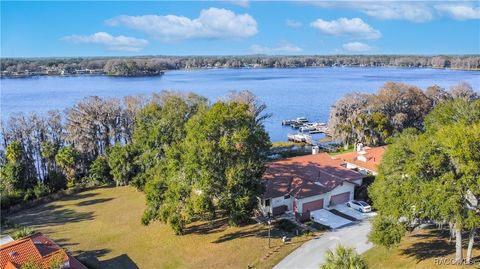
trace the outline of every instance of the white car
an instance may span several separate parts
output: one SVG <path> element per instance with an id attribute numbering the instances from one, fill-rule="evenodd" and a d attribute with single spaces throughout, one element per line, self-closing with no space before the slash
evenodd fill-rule
<path id="1" fill-rule="evenodd" d="M 354 200 L 347 202 L 347 206 L 357 210 L 363 213 L 371 212 L 371 206 L 366 203 L 367 202 L 361 201 Z"/>

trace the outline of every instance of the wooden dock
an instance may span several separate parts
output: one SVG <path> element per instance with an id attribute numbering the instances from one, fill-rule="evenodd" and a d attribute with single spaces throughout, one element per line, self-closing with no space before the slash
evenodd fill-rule
<path id="1" fill-rule="evenodd" d="M 287 135 L 288 139 L 288 141 L 296 142 L 297 143 L 305 143 L 310 145 L 314 145 L 315 143 L 315 142 L 310 135 L 306 134 L 298 133 L 300 134 L 289 134 Z"/>

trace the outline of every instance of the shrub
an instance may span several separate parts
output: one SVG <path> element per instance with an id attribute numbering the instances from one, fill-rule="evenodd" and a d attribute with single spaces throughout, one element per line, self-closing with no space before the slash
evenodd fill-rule
<path id="1" fill-rule="evenodd" d="M 302 235 L 307 237 L 312 235 L 312 232 L 310 230 L 306 230 L 302 233 L 304 234 Z"/>
<path id="2" fill-rule="evenodd" d="M 292 232 L 297 228 L 296 224 L 293 223 L 289 220 L 285 219 L 281 219 L 275 223 L 275 227 L 278 229 L 282 230 L 286 232 Z"/>
<path id="3" fill-rule="evenodd" d="M 64 174 L 56 170 L 55 170 L 51 169 L 53 170 L 48 171 L 48 174 L 44 181 L 51 189 L 51 190 L 55 191 L 63 189 L 67 188 L 66 187 L 66 179 Z"/>
<path id="4" fill-rule="evenodd" d="M 319 231 L 328 230 L 329 228 L 329 227 L 313 221 L 309 221 L 305 223 L 307 225 Z"/>
<path id="5" fill-rule="evenodd" d="M 103 183 L 107 183 L 113 181 L 112 177 L 110 173 L 111 170 L 109 166 L 107 157 L 105 156 L 100 155 L 93 161 L 89 168 L 89 177 L 83 179 L 87 179 L 88 182 Z"/>
<path id="6" fill-rule="evenodd" d="M 35 232 L 32 228 L 26 227 L 21 227 L 14 232 L 12 236 L 15 240 L 21 238 L 26 237 L 34 233 Z"/>
<path id="7" fill-rule="evenodd" d="M 28 189 L 25 193 L 24 197 L 23 198 L 24 201 L 33 200 L 35 197 L 36 196 L 34 190 L 32 189 Z"/>
<path id="8" fill-rule="evenodd" d="M 14 190 L 16 191 L 6 192 L 2 192 L 0 196 L 1 200 L 1 209 L 7 209 L 12 206 L 21 202 L 22 202 L 23 198 L 24 198 L 25 194 L 23 191 L 19 190 Z"/>
<path id="9" fill-rule="evenodd" d="M 45 185 L 41 183 L 39 183 L 34 187 L 33 191 L 35 195 L 35 198 L 39 199 L 40 198 L 49 194 L 50 193 L 50 189 Z"/>
<path id="10" fill-rule="evenodd" d="M 389 249 L 399 244 L 401 240 L 405 233 L 405 226 L 397 221 L 378 215 L 374 219 L 372 225 L 372 230 L 368 237 L 371 242 L 377 245 L 381 245 Z"/>

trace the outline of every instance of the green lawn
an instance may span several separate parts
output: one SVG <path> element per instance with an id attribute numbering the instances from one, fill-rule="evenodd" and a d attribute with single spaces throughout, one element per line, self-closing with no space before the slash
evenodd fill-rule
<path id="1" fill-rule="evenodd" d="M 480 245 L 477 240 L 476 248 L 473 253 L 477 260 L 479 260 L 476 266 L 465 266 L 439 265 L 435 263 L 435 258 L 454 258 L 455 252 L 455 244 L 453 240 L 449 242 L 447 233 L 436 230 L 419 230 L 419 231 L 409 234 L 404 238 L 398 248 L 388 250 L 382 247 L 375 247 L 365 253 L 364 255 L 370 268 L 409 269 L 429 269 L 433 268 L 446 269 L 471 269 L 480 268 Z M 464 245 L 464 251 L 466 251 L 466 239 Z"/>
<path id="2" fill-rule="evenodd" d="M 294 238 L 291 244 L 283 245 L 280 239 L 283 234 L 278 230 L 273 231 L 272 249 L 268 248 L 267 228 L 263 225 L 255 224 L 237 228 L 229 227 L 221 219 L 212 224 L 198 223 L 191 225 L 184 236 L 176 236 L 169 227 L 159 223 L 154 223 L 146 227 L 139 224 L 145 202 L 143 194 L 130 187 L 108 187 L 94 189 L 71 195 L 55 201 L 15 214 L 8 219 L 18 224 L 29 226 L 48 235 L 52 239 L 75 255 L 88 266 L 95 268 L 247 268 L 247 265 L 253 265 L 257 268 L 270 268 L 309 238 L 305 237 Z"/>

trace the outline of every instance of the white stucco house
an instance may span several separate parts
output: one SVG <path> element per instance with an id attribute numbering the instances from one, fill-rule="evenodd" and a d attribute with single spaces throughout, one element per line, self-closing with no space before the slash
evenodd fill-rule
<path id="1" fill-rule="evenodd" d="M 365 147 L 361 144 L 358 144 L 355 151 L 347 153 L 336 155 L 335 158 L 343 162 L 343 166 L 349 169 L 355 170 L 361 173 L 365 174 L 378 175 L 378 167 L 380 163 L 387 148 L 387 146 L 373 147 Z"/>
<path id="2" fill-rule="evenodd" d="M 332 157 L 326 153 L 321 153 L 291 158 L 270 163 L 263 177 L 266 189 L 265 193 L 258 198 L 260 212 L 265 216 L 274 216 L 289 212 L 293 213 L 298 219 L 303 220 L 308 219 L 310 211 L 326 208 L 337 204 L 344 203 L 354 198 L 355 186 L 362 185 L 362 180 L 366 175 L 362 173 L 349 169 L 345 165 L 342 159 Z"/>

